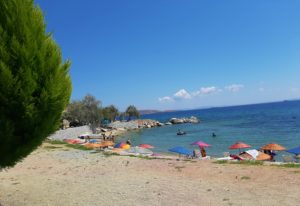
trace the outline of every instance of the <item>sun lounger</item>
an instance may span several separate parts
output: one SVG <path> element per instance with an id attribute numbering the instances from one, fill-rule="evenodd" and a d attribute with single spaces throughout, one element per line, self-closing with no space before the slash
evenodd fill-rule
<path id="1" fill-rule="evenodd" d="M 202 157 L 201 156 L 197 158 L 199 159 L 202 160 L 210 160 L 212 158 L 210 156 Z"/>
<path id="2" fill-rule="evenodd" d="M 296 155 L 295 157 L 295 161 L 296 163 L 300 163 L 300 155 Z"/>
<path id="3" fill-rule="evenodd" d="M 228 152 L 224 152 L 223 155 L 225 157 L 229 157 L 230 155 L 230 153 Z"/>
<path id="4" fill-rule="evenodd" d="M 289 163 L 287 162 L 293 162 L 293 160 L 292 156 L 282 156 L 283 162 Z"/>
<path id="5" fill-rule="evenodd" d="M 219 161 L 220 160 L 233 160 L 233 158 L 232 158 L 230 156 L 226 157 L 216 158 L 215 160 Z"/>

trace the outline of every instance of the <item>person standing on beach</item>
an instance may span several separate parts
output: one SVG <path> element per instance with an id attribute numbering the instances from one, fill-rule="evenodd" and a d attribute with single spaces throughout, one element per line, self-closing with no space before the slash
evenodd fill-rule
<path id="1" fill-rule="evenodd" d="M 112 135 L 112 140 L 111 138 L 112 142 L 115 142 L 115 137 L 116 136 Z"/>
<path id="2" fill-rule="evenodd" d="M 206 157 L 206 152 L 204 148 L 202 146 L 200 150 L 201 150 L 201 155 L 202 157 Z"/>
<path id="3" fill-rule="evenodd" d="M 131 145 L 131 141 L 129 137 L 126 142 L 126 144 Z"/>

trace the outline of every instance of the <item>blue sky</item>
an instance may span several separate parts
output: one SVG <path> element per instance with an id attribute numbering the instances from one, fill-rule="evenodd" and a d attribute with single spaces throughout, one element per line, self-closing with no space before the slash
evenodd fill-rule
<path id="1" fill-rule="evenodd" d="M 73 83 L 72 99 L 79 99 L 88 93 L 92 94 L 102 101 L 103 105 L 115 104 L 121 111 L 131 104 L 135 105 L 140 109 L 179 109 L 198 108 L 210 106 L 237 105 L 300 98 L 300 1 L 252 0 L 178 1 L 172 0 L 37 0 L 34 2 L 39 5 L 44 12 L 47 25 L 47 30 L 53 32 L 53 37 L 62 49 L 64 58 L 73 61 L 70 72 Z"/>

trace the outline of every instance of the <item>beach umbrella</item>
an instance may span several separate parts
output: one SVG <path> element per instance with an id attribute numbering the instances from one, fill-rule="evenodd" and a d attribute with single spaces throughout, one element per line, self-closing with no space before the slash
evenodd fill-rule
<path id="1" fill-rule="evenodd" d="M 300 147 L 296 147 L 298 148 L 292 148 L 294 149 L 287 150 L 287 152 L 292 153 L 296 155 L 300 155 Z"/>
<path id="2" fill-rule="evenodd" d="M 130 149 L 131 146 L 128 144 L 124 144 L 126 145 L 122 145 L 121 148 L 124 149 Z"/>
<path id="3" fill-rule="evenodd" d="M 264 150 L 268 150 L 281 151 L 286 150 L 286 148 L 278 144 L 274 143 L 271 143 L 266 145 L 260 148 Z"/>
<path id="4" fill-rule="evenodd" d="M 229 149 L 239 149 L 246 148 L 250 148 L 251 146 L 245 143 L 241 142 L 236 142 L 236 143 L 230 146 Z"/>
<path id="5" fill-rule="evenodd" d="M 94 139 L 88 141 L 91 143 L 97 143 L 98 141 Z"/>
<path id="6" fill-rule="evenodd" d="M 197 145 L 201 148 L 202 146 L 202 148 L 204 147 L 208 147 L 212 146 L 204 142 L 200 141 L 197 141 L 191 144 L 192 145 Z"/>
<path id="7" fill-rule="evenodd" d="M 123 145 L 124 147 L 125 143 L 122 142 L 117 144 L 113 147 L 116 148 L 122 148 Z"/>
<path id="8" fill-rule="evenodd" d="M 103 147 L 103 144 L 89 143 L 88 143 L 84 145 L 86 148 L 98 148 Z"/>
<path id="9" fill-rule="evenodd" d="M 153 153 L 152 151 L 146 148 L 136 147 L 132 147 L 128 150 L 127 151 L 127 152 L 132 153 L 145 154 L 145 155 L 147 154 L 152 155 Z"/>
<path id="10" fill-rule="evenodd" d="M 192 155 L 192 152 L 185 148 L 179 146 L 174 148 L 169 149 L 169 151 L 174 152 L 179 154 L 188 155 Z"/>
<path id="11" fill-rule="evenodd" d="M 239 149 L 239 153 L 240 151 L 240 149 L 246 148 L 250 148 L 251 146 L 245 143 L 241 142 L 236 142 L 236 143 L 230 146 L 229 149 Z"/>
<path id="12" fill-rule="evenodd" d="M 140 144 L 139 147 L 149 149 L 153 148 L 155 147 L 149 144 Z"/>

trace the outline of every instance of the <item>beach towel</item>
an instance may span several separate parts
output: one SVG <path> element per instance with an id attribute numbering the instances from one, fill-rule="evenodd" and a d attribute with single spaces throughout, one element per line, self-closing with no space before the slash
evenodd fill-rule
<path id="1" fill-rule="evenodd" d="M 259 154 L 259 152 L 257 150 L 253 149 L 252 150 L 248 150 L 245 152 L 253 157 L 253 159 L 257 159 L 257 157 Z"/>

